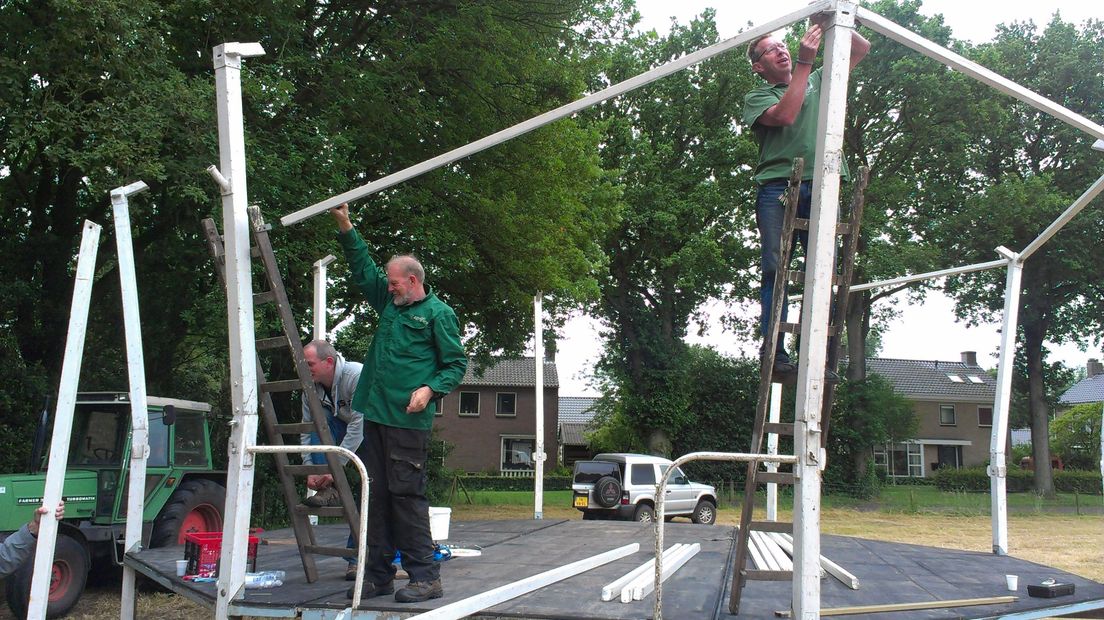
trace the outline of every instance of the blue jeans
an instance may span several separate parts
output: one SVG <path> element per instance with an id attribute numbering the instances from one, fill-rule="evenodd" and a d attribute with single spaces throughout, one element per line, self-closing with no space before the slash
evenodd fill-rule
<path id="1" fill-rule="evenodd" d="M 788 184 L 788 180 L 775 180 L 759 185 L 756 201 L 756 219 L 761 241 L 761 287 L 760 296 L 761 306 L 760 329 L 765 342 L 773 299 L 776 274 L 781 265 L 781 238 L 784 219 L 785 207 L 781 199 Z M 809 218 L 811 205 L 811 181 L 801 182 L 797 214 L 798 218 Z M 776 345 L 776 359 L 789 360 L 785 351 L 784 337 L 780 333 Z M 807 231 L 794 229 L 794 241 L 800 243 L 804 250 L 807 246 Z M 783 303 L 780 321 L 785 322 L 787 317 L 787 305 Z M 784 282 L 782 295 L 786 295 L 786 286 Z"/>

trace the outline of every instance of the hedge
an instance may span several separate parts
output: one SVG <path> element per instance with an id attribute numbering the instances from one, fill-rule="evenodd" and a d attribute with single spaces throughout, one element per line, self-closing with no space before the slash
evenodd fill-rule
<path id="1" fill-rule="evenodd" d="M 944 491 L 965 491 L 988 492 L 991 487 L 989 475 L 984 467 L 955 469 L 951 468 L 941 468 L 935 472 L 933 477 L 936 487 Z M 1098 495 L 1102 494 L 1102 481 L 1100 472 L 1085 470 L 1053 470 L 1054 483 L 1056 492 Z M 1030 492 L 1034 490 L 1033 472 L 1029 470 L 1010 468 L 1007 473 L 1006 486 L 1008 492 Z"/>
<path id="2" fill-rule="evenodd" d="M 458 478 L 468 491 L 483 491 L 487 490 L 500 491 L 532 491 L 534 486 L 534 478 L 492 476 L 482 475 L 465 475 Z M 571 489 L 572 477 L 568 476 L 545 476 L 544 481 L 544 489 L 550 491 Z"/>

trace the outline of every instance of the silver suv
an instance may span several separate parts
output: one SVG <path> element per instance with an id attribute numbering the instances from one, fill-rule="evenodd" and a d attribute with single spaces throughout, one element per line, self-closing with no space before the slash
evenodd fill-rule
<path id="1" fill-rule="evenodd" d="M 573 481 L 573 506 L 582 512 L 584 520 L 601 519 L 618 519 L 651 522 L 655 515 L 655 495 L 658 481 L 673 462 L 665 458 L 635 454 L 612 453 L 595 455 L 592 460 L 575 462 Z M 667 517 L 688 516 L 694 523 L 711 524 L 715 523 L 717 501 L 714 487 L 689 481 L 681 470 L 676 470 L 668 480 L 664 510 Z"/>

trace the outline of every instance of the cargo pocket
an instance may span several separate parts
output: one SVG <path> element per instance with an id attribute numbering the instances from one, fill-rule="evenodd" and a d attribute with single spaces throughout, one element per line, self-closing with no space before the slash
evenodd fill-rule
<path id="1" fill-rule="evenodd" d="M 389 452 L 390 466 L 388 481 L 391 494 L 396 495 L 424 495 L 426 487 L 425 459 L 426 453 L 426 438 L 422 432 L 411 429 L 402 429 L 393 433 Z"/>

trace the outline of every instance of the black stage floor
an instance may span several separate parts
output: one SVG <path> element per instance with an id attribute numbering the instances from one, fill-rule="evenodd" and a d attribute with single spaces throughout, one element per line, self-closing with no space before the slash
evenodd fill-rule
<path id="1" fill-rule="evenodd" d="M 601 588 L 649 559 L 654 543 L 652 526 L 628 522 L 562 520 L 516 521 L 452 522 L 448 544 L 482 548 L 482 556 L 455 558 L 441 564 L 445 597 L 422 604 L 401 604 L 386 596 L 367 601 L 355 618 L 402 618 L 453 602 L 635 541 L 642 546 L 638 553 L 493 607 L 477 617 L 604 620 L 652 618 L 654 597 L 627 604 L 600 601 Z M 1062 571 L 1012 557 L 826 535 L 822 537 L 822 554 L 860 578 L 860 590 L 851 590 L 830 576 L 821 580 L 821 608 L 920 602 L 1016 595 L 1020 600 L 1008 604 L 851 616 L 857 618 L 942 618 L 1043 617 L 1104 606 L 1104 585 Z M 775 611 L 790 609 L 791 582 L 750 582 L 745 588 L 739 616 L 727 614 L 734 528 L 671 522 L 665 528 L 665 544 L 700 542 L 701 551 L 663 585 L 664 617 L 674 620 L 730 618 L 776 618 Z M 283 587 L 249 591 L 235 611 L 253 616 L 331 619 L 350 602 L 344 594 L 352 582 L 343 581 L 345 562 L 339 558 L 319 558 L 321 578 L 313 584 L 306 583 L 291 530 L 265 531 L 258 555 L 258 570 L 283 569 L 289 574 Z M 183 558 L 182 546 L 142 551 L 125 559 L 127 564 L 175 591 L 201 603 L 214 606 L 215 584 L 191 584 L 174 576 L 175 560 Z M 1026 587 L 1048 578 L 1076 585 L 1075 595 L 1049 599 L 1027 597 Z M 341 545 L 347 536 L 347 527 L 335 525 L 316 528 L 322 544 Z M 1005 574 L 1019 575 L 1019 591 L 1007 592 Z"/>

